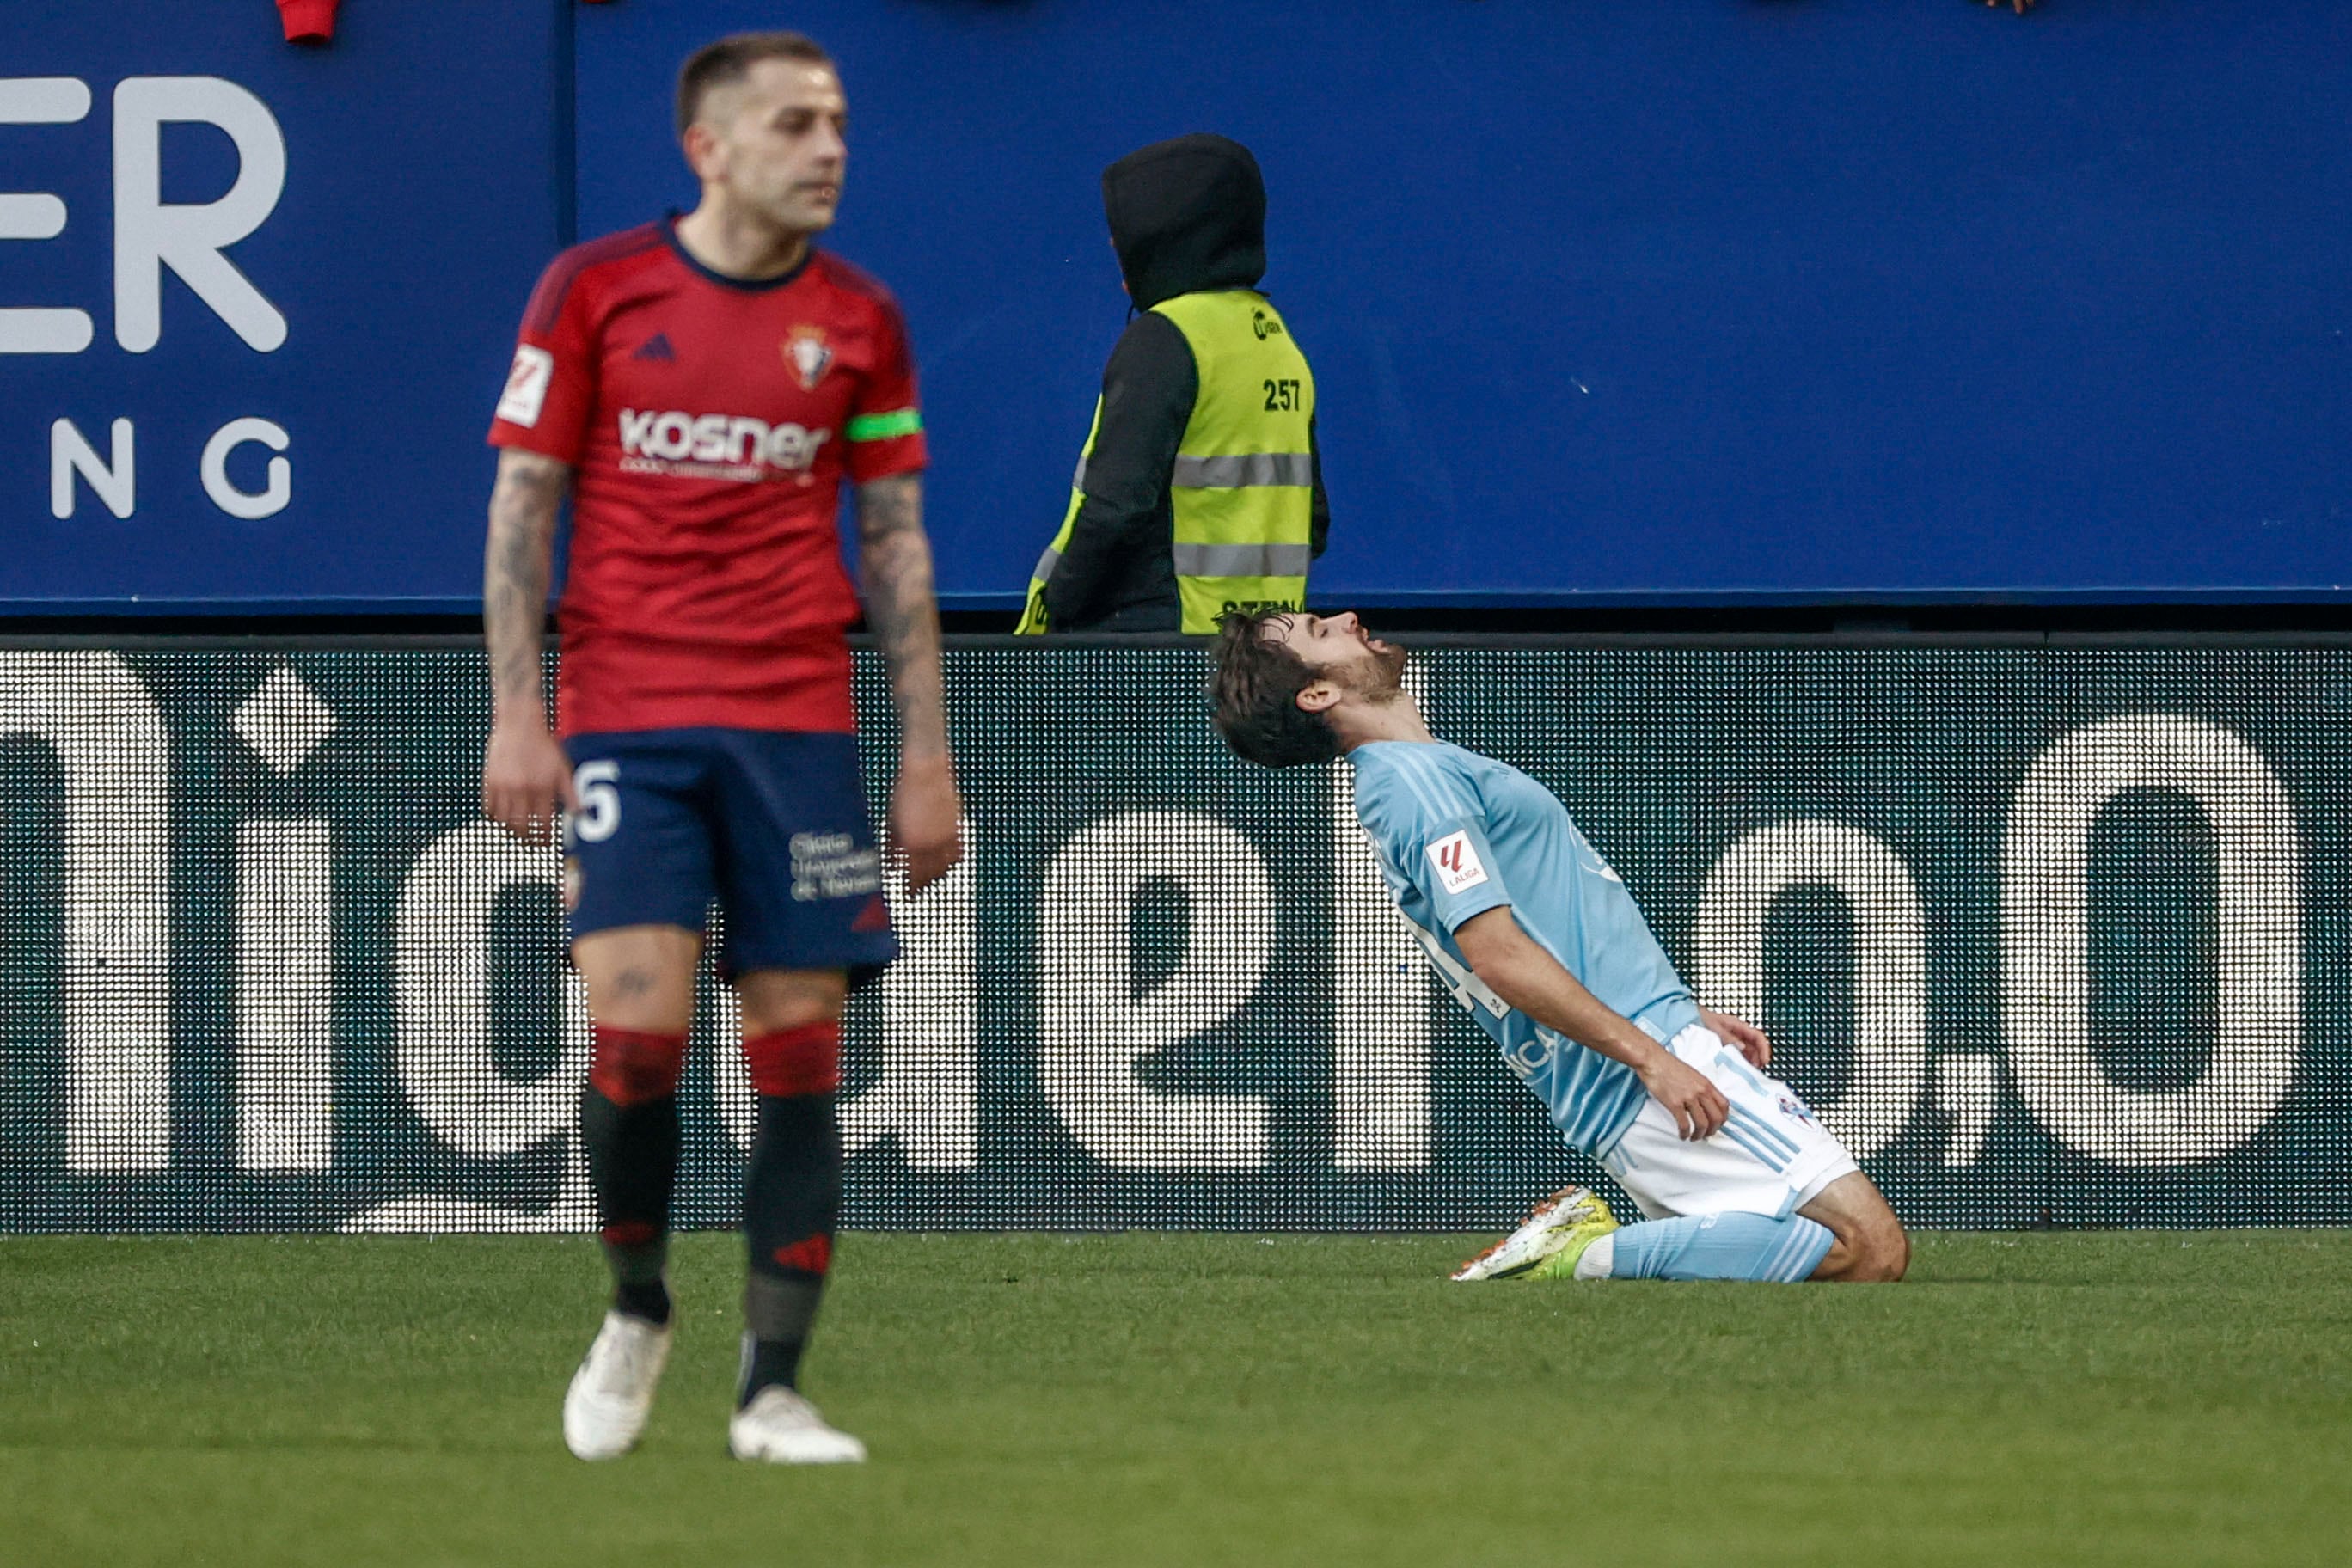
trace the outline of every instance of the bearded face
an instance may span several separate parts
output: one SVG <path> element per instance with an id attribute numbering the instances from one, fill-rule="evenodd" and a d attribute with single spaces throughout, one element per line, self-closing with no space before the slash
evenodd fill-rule
<path id="1" fill-rule="evenodd" d="M 1403 697 L 1402 678 L 1407 660 L 1404 651 L 1370 637 L 1352 611 L 1327 617 L 1299 611 L 1271 616 L 1258 624 L 1257 637 L 1287 648 L 1313 676 L 1373 706 L 1387 706 Z"/>
<path id="2" fill-rule="evenodd" d="M 1402 678 L 1408 659 L 1404 649 L 1383 644 L 1368 647 L 1360 657 L 1331 668 L 1328 676 L 1345 689 L 1378 706 L 1385 706 L 1402 696 Z"/>

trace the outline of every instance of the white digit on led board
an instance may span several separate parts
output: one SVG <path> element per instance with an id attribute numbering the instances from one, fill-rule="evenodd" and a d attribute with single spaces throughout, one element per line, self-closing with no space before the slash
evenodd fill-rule
<path id="1" fill-rule="evenodd" d="M 2257 752 L 2232 731 L 2200 719 L 2166 713 L 2115 716 L 2076 730 L 2046 750 L 2031 766 L 2011 808 L 2003 850 L 2002 948 L 2007 1033 L 2012 1079 L 2023 1101 L 2048 1131 L 2078 1152 L 2111 1163 L 2136 1166 L 2183 1164 L 2216 1157 L 2242 1145 L 2264 1126 L 2284 1099 L 2299 1067 L 2302 1040 L 2301 872 L 2297 823 L 2291 797 Z M 2212 828 L 2218 876 L 2217 1034 L 2206 1068 L 2196 1081 L 2174 1090 L 2142 1092 L 2116 1082 L 2094 1053 L 2090 1023 L 2088 871 L 2090 837 L 2103 810 L 2125 791 L 2174 791 L 2198 805 Z"/>
<path id="2" fill-rule="evenodd" d="M 1837 1100 L 1813 1107 L 1857 1159 L 1877 1152 L 1898 1138 L 1916 1109 L 1926 1073 L 1926 950 L 1923 903 L 1907 865 L 1891 847 L 1861 827 L 1822 818 L 1778 823 L 1746 836 L 1718 860 L 1705 882 L 1692 940 L 1695 988 L 1708 1005 L 1756 1021 L 1765 1011 L 1764 934 L 1772 905 L 1789 889 L 1817 884 L 1836 890 L 1850 910 L 1854 946 L 1852 1087 Z"/>

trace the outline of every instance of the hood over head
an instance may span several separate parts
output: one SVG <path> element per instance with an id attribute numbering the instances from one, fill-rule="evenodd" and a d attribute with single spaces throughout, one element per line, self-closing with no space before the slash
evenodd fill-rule
<path id="1" fill-rule="evenodd" d="M 1203 290 L 1255 287 L 1265 272 L 1265 189 L 1258 165 L 1248 149 L 1223 136 L 1197 132 L 1146 146 L 1113 163 L 1103 174 L 1104 201 L 1110 233 L 1134 307 L 1141 310 L 1179 294 Z"/>

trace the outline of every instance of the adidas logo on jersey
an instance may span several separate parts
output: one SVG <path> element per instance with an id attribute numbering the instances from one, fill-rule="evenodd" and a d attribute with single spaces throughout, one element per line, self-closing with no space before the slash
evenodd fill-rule
<path id="1" fill-rule="evenodd" d="M 834 433 L 827 427 L 813 431 L 794 422 L 772 426 L 751 416 L 715 415 L 696 416 L 677 411 L 642 411 L 624 408 L 618 416 L 624 470 L 752 480 L 762 478 L 767 468 L 802 474 L 812 468 L 821 447 Z"/>
<path id="2" fill-rule="evenodd" d="M 631 356 L 635 361 L 675 362 L 676 354 L 665 333 L 658 333 L 638 347 Z"/>

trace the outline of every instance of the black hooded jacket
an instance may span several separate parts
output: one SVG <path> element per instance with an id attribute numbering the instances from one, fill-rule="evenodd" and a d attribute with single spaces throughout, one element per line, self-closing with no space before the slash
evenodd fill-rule
<path id="1" fill-rule="evenodd" d="M 1199 392 L 1198 368 L 1181 329 L 1150 307 L 1185 293 L 1255 288 L 1265 270 L 1265 189 L 1249 150 L 1223 137 L 1198 133 L 1148 146 L 1114 163 L 1102 176 L 1106 215 L 1135 314 L 1103 373 L 1101 422 L 1085 470 L 1083 503 L 1045 594 L 1048 628 L 1056 631 L 1176 631 L 1182 620 L 1172 556 L 1173 521 L 1169 483 L 1174 458 Z M 1318 453 L 1314 465 L 1312 552 L 1320 557 L 1329 524 Z"/>

